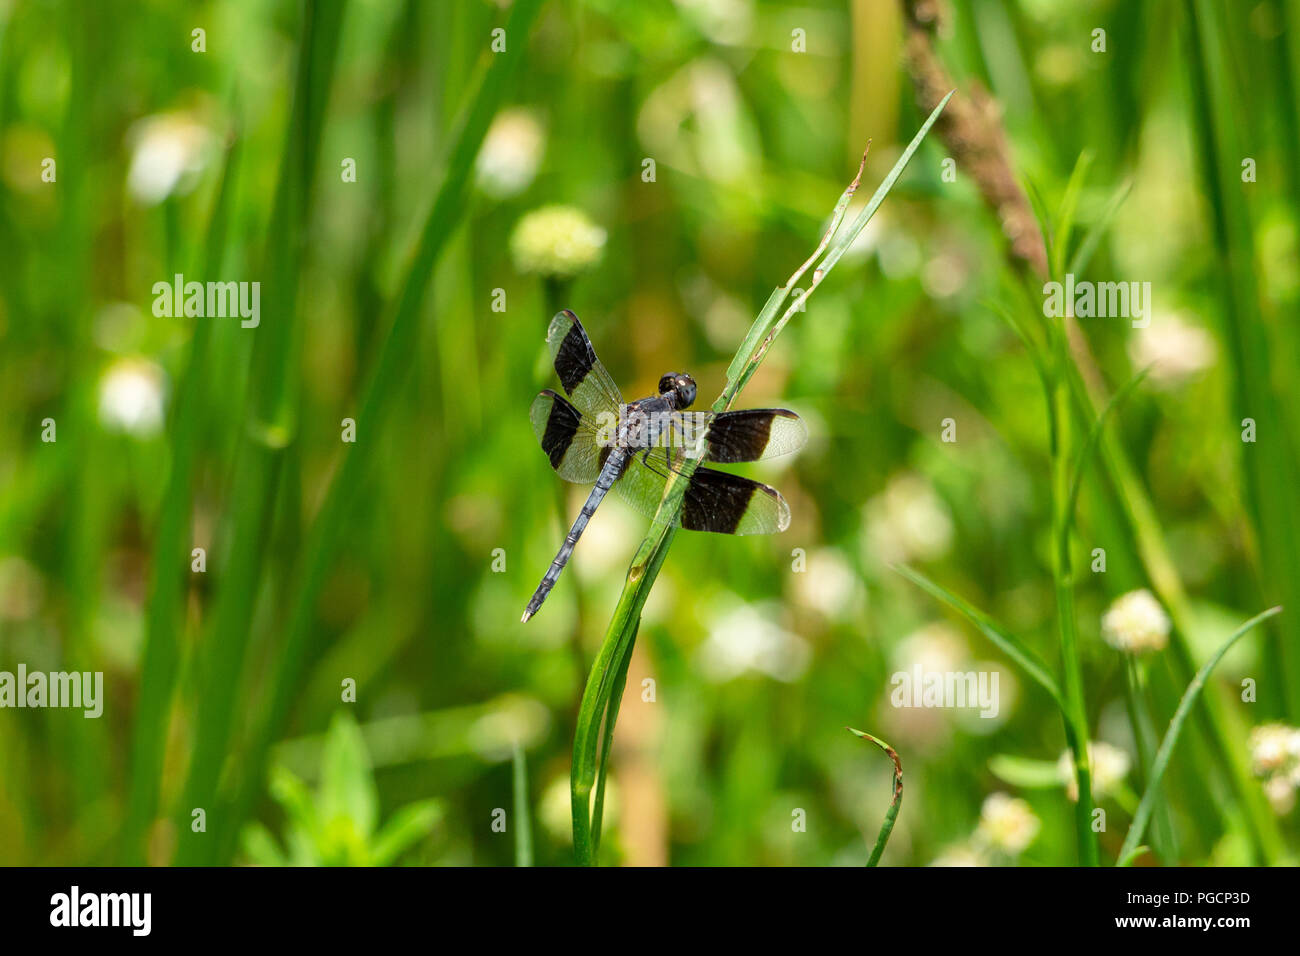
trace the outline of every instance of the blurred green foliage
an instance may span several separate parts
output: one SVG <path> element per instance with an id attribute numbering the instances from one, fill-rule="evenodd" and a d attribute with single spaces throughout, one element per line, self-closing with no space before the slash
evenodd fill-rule
<path id="1" fill-rule="evenodd" d="M 526 411 L 537 388 L 552 385 L 541 339 L 555 307 L 574 308 L 628 397 L 648 394 L 663 371 L 687 368 L 711 397 L 754 314 L 813 247 L 868 138 L 873 188 L 925 116 L 901 67 L 902 14 L 891 1 L 552 0 L 497 54 L 492 31 L 528 14 L 524 1 L 354 0 L 349 3 L 0 0 L 0 669 L 104 671 L 104 717 L 68 710 L 0 710 L 0 863 L 225 862 L 511 864 L 515 831 L 493 829 L 494 810 L 513 813 L 511 753 L 525 747 L 537 864 L 569 863 L 568 772 L 577 697 L 644 523 L 612 499 L 601 507 L 555 593 L 527 626 L 517 618 L 586 490 L 560 485 L 532 438 Z M 926 142 L 870 227 L 774 347 L 741 404 L 792 406 L 813 435 L 797 460 L 742 469 L 781 488 L 794 513 L 790 531 L 767 540 L 679 535 L 646 609 L 612 755 L 603 859 L 644 864 L 864 864 L 890 796 L 890 775 L 845 725 L 879 734 L 901 753 L 907 795 L 882 863 L 1075 861 L 1066 774 L 1048 779 L 1066 746 L 1054 702 L 973 628 L 889 568 L 907 561 L 1013 630 L 1056 666 L 1047 421 L 1033 363 L 994 305 L 1012 309 L 1004 238 L 965 168 L 945 182 L 946 144 Z M 947 5 L 937 47 L 961 95 L 978 83 L 999 103 L 1013 165 L 1056 211 L 1081 153 L 1091 156 L 1074 217 L 1084 234 L 1132 182 L 1087 267 L 1087 279 L 1152 282 L 1155 308 L 1149 329 L 1102 318 L 1079 323 L 1108 390 L 1158 363 L 1110 424 L 1150 500 L 1192 614 L 1185 636 L 1199 665 L 1241 621 L 1300 586 L 1297 486 L 1300 268 L 1300 4 L 1021 0 Z M 1190 676 L 1160 651 L 1129 672 L 1100 632 L 1107 607 L 1150 582 L 1123 492 L 1094 466 L 1083 481 L 1073 563 L 1091 736 L 1140 760 L 1128 681 L 1162 731 Z M 1168 863 L 1259 861 L 1211 736 L 1196 719 L 1165 774 Z M 1231 706 L 1233 745 L 1246 754 L 1250 726 L 1300 723 L 1299 606 L 1237 643 L 1210 681 Z M 524 215 L 553 204 L 580 209 L 596 230 L 573 278 L 520 271 L 511 242 Z M 915 668 L 1000 671 L 999 716 L 890 706 L 891 675 Z M 262 282 L 262 324 L 154 315 L 152 286 L 179 273 L 191 279 Z M 395 345 L 384 413 L 345 444 L 342 420 L 357 419 L 407 292 L 415 324 Z M 1113 862 L 1142 788 L 1136 768 L 1106 794 L 1102 858 Z M 320 536 L 321 505 L 344 470 L 355 486 L 331 535 Z M 430 282 L 409 283 L 419 235 L 442 229 Z M 294 607 L 318 555 L 325 575 L 303 619 Z M 476 101 L 496 115 L 480 151 L 470 118 Z M 1294 857 L 1297 825 L 1277 792 L 1280 827 Z M 505 55 L 497 110 L 487 69 Z M 479 158 L 457 177 L 455 143 Z M 1246 417 L 1261 423 L 1254 445 L 1240 439 Z M 1242 679 L 1256 680 L 1257 700 L 1239 701 Z"/>
<path id="2" fill-rule="evenodd" d="M 243 849 L 251 863 L 262 865 L 390 865 L 411 846 L 428 837 L 443 814 L 438 801 L 419 801 L 400 807 L 381 828 L 377 820 L 378 794 L 362 736 L 354 718 L 345 713 L 335 714 L 320 751 L 320 784 L 314 796 L 293 772 L 278 766 L 271 775 L 270 792 L 285 815 L 284 850 L 263 826 L 251 823 L 242 836 Z"/>

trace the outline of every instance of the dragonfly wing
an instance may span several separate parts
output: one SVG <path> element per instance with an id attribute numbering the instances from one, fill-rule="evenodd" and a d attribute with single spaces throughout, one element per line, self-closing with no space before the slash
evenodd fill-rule
<path id="1" fill-rule="evenodd" d="M 704 460 L 723 463 L 746 462 L 779 456 L 798 450 L 807 441 L 807 429 L 802 419 L 792 411 L 785 409 L 747 409 L 719 413 L 713 416 L 708 428 Z"/>
<path id="2" fill-rule="evenodd" d="M 548 389 L 541 392 L 535 399 L 530 410 L 530 419 L 538 441 L 558 475 L 566 481 L 584 484 L 594 483 L 609 452 L 591 418 L 583 415 L 560 395 Z"/>
<path id="3" fill-rule="evenodd" d="M 684 496 L 683 508 L 675 524 L 687 529 L 740 535 L 772 533 L 785 530 L 791 521 L 789 507 L 779 492 L 769 486 L 737 475 L 701 467 L 693 472 Z M 634 509 L 651 518 L 655 515 L 672 470 L 679 467 L 662 447 L 634 455 L 615 487 L 620 494 Z"/>
<path id="4" fill-rule="evenodd" d="M 575 314 L 567 309 L 554 315 L 548 331 L 547 342 L 555 370 L 566 394 L 584 415 L 594 416 L 604 413 L 616 414 L 622 402 L 621 393 L 610 374 L 597 357 L 589 338 Z"/>

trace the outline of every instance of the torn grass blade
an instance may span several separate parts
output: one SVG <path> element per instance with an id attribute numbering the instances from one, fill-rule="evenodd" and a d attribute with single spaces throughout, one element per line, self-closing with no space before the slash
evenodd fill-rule
<path id="1" fill-rule="evenodd" d="M 890 836 L 901 806 L 903 787 L 903 778 L 900 758 L 894 748 L 882 740 L 868 733 L 850 727 L 846 727 L 851 733 L 876 745 L 890 758 L 894 765 L 893 790 L 890 806 L 887 810 L 872 851 L 866 866 L 871 867 L 877 866 Z"/>

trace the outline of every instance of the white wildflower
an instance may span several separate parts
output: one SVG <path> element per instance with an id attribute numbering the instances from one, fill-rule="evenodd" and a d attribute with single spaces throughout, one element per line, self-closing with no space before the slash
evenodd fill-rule
<path id="1" fill-rule="evenodd" d="M 157 204 L 175 192 L 184 192 L 191 188 L 205 163 L 212 137 L 211 131 L 187 112 L 172 112 L 146 117 L 135 124 L 128 133 L 128 141 L 134 146 L 127 178 L 127 189 L 136 198 L 145 204 Z"/>
<path id="2" fill-rule="evenodd" d="M 1088 748 L 1093 798 L 1100 798 L 1113 792 L 1126 776 L 1131 766 L 1130 756 L 1122 749 L 1101 741 L 1089 741 Z M 1076 774 L 1072 753 L 1067 748 L 1058 761 L 1058 772 L 1072 801 L 1078 801 L 1078 790 Z"/>
<path id="3" fill-rule="evenodd" d="M 754 12 L 753 0 L 675 0 L 675 4 L 682 13 L 686 14 L 713 43 L 735 46 L 743 44 L 750 35 L 753 26 Z"/>
<path id="4" fill-rule="evenodd" d="M 476 163 L 476 179 L 482 191 L 497 199 L 505 199 L 521 193 L 532 183 L 541 160 L 545 135 L 542 126 L 532 111 L 521 108 L 503 110 L 495 119 L 486 135 Z"/>
<path id="5" fill-rule="evenodd" d="M 1125 594 L 1114 602 L 1102 617 L 1101 625 L 1103 640 L 1117 649 L 1137 654 L 1161 650 L 1166 646 L 1170 630 L 1170 620 L 1160 604 L 1148 590 L 1142 589 Z"/>
<path id="6" fill-rule="evenodd" d="M 1287 815 L 1295 806 L 1295 787 L 1286 777 L 1276 776 L 1267 780 L 1264 784 L 1265 794 L 1275 813 L 1279 815 Z"/>
<path id="7" fill-rule="evenodd" d="M 490 760 L 504 760 L 511 755 L 516 745 L 526 748 L 542 737 L 549 727 L 550 717 L 548 710 L 540 701 L 530 697 L 507 695 L 499 700 L 489 711 L 476 719 L 469 727 L 467 733 L 468 742 L 475 752 Z"/>
<path id="8" fill-rule="evenodd" d="M 1032 843 L 1039 831 L 1041 824 L 1026 801 L 998 791 L 987 797 L 983 804 L 977 832 L 979 837 L 994 849 L 1011 856 L 1016 856 Z"/>
<path id="9" fill-rule="evenodd" d="M 984 856 L 976 847 L 963 843 L 949 846 L 928 865 L 935 867 L 980 867 L 988 865 Z"/>
<path id="10" fill-rule="evenodd" d="M 1250 736 L 1252 767 L 1255 774 L 1263 779 L 1264 790 L 1275 811 L 1280 814 L 1288 813 L 1294 805 L 1296 788 L 1300 786 L 1300 729 L 1277 723 L 1269 723 L 1254 727 Z"/>
<path id="11" fill-rule="evenodd" d="M 910 673 L 918 669 L 925 673 L 945 673 L 963 670 L 969 658 L 969 649 L 963 637 L 953 625 L 942 621 L 927 624 L 910 633 L 899 642 L 891 656 L 895 668 Z"/>
<path id="12" fill-rule="evenodd" d="M 586 214 L 573 207 L 555 205 L 541 208 L 524 216 L 516 226 L 509 242 L 516 267 L 521 272 L 564 278 L 571 277 L 591 267 L 600 259 L 606 239 L 606 231 L 594 224 Z"/>
<path id="13" fill-rule="evenodd" d="M 951 544 L 953 528 L 949 510 L 924 477 L 910 472 L 891 478 L 884 491 L 867 501 L 862 514 L 866 523 L 866 547 L 869 555 L 885 565 L 912 560 L 934 560 L 947 552 Z"/>
<path id="14" fill-rule="evenodd" d="M 1176 315 L 1156 315 L 1145 328 L 1138 329 L 1130 341 L 1129 352 L 1131 360 L 1138 367 L 1152 366 L 1148 380 L 1164 388 L 1176 386 L 1214 365 L 1217 359 L 1217 348 L 1213 336 L 1203 328 L 1189 324 Z"/>
<path id="15" fill-rule="evenodd" d="M 772 608 L 758 609 L 750 605 L 739 605 L 715 618 L 706 641 L 699 649 L 699 664 L 706 678 L 718 683 L 728 681 L 747 673 L 759 673 L 787 682 L 797 680 L 806 669 L 810 658 L 810 648 L 803 639 L 776 624 Z"/>
<path id="16" fill-rule="evenodd" d="M 1256 774 L 1261 776 L 1285 770 L 1292 759 L 1292 739 L 1298 735 L 1296 730 L 1280 723 L 1270 723 L 1255 727 L 1251 732 L 1250 743 L 1253 769 Z"/>
<path id="17" fill-rule="evenodd" d="M 572 814 L 570 780 L 566 773 L 554 777 L 546 786 L 537 805 L 537 817 L 543 829 L 558 843 L 569 843 L 572 839 Z M 615 827 L 620 816 L 620 790 L 616 779 L 612 774 L 607 776 L 603 806 L 603 831 L 608 833 Z M 594 804 L 596 794 L 593 786 L 590 800 Z"/>
<path id="18" fill-rule="evenodd" d="M 794 590 L 796 599 L 804 606 L 815 610 L 827 618 L 837 618 L 851 614 L 861 602 L 864 591 L 857 575 L 839 550 L 832 548 L 823 548 L 808 553 L 806 566 L 801 573 L 794 575 Z"/>
<path id="19" fill-rule="evenodd" d="M 129 358 L 116 361 L 107 370 L 101 380 L 99 390 L 99 419 L 106 428 L 127 433 L 139 438 L 151 437 L 162 429 L 163 417 L 164 372 L 158 365 L 143 359 Z"/>

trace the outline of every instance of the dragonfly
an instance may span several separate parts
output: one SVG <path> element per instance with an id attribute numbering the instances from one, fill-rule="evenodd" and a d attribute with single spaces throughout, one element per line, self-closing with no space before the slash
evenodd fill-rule
<path id="1" fill-rule="evenodd" d="M 525 622 L 537 612 L 559 578 L 594 513 L 612 487 L 639 513 L 654 518 L 671 475 L 684 473 L 681 465 L 687 457 L 715 463 L 749 462 L 797 451 L 808 438 L 805 423 L 792 410 L 779 408 L 726 411 L 686 411 L 696 399 L 696 384 L 689 374 L 672 372 L 661 376 L 656 394 L 626 404 L 616 383 L 599 359 L 581 322 L 572 311 L 562 310 L 554 316 L 548 329 L 547 346 L 564 395 L 546 388 L 534 399 L 529 413 L 533 430 L 554 471 L 566 481 L 594 486 L 522 615 Z M 779 492 L 765 484 L 719 470 L 698 466 L 690 475 L 675 525 L 690 530 L 742 535 L 782 532 L 790 525 L 790 509 Z"/>

